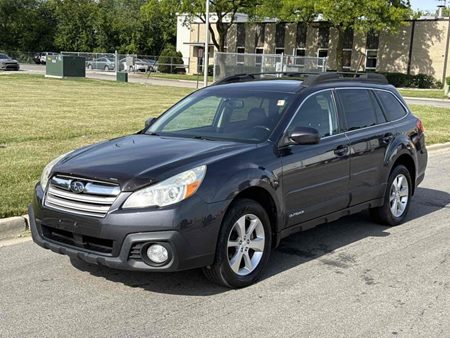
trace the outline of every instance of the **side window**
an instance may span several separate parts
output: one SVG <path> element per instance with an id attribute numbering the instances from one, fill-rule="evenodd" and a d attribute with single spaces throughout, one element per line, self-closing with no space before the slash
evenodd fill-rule
<path id="1" fill-rule="evenodd" d="M 407 112 L 403 106 L 394 95 L 388 92 L 384 91 L 377 90 L 375 92 L 381 103 L 385 112 L 387 119 L 390 121 L 398 120 L 407 114 Z"/>
<path id="2" fill-rule="evenodd" d="M 372 90 L 371 93 L 371 101 L 376 113 L 376 115 L 377 123 L 379 124 L 387 122 L 386 118 L 380 105 L 378 101 L 375 96 L 375 94 Z"/>
<path id="3" fill-rule="evenodd" d="M 212 96 L 196 102 L 188 107 L 182 111 L 165 125 L 165 131 L 175 131 L 211 126 L 213 122 L 222 98 Z"/>
<path id="4" fill-rule="evenodd" d="M 364 89 L 341 89 L 336 91 L 344 111 L 344 113 L 347 123 L 347 130 L 349 131 L 372 126 L 377 124 L 377 114 L 369 91 Z"/>
<path id="5" fill-rule="evenodd" d="M 338 132 L 337 116 L 335 106 L 331 92 L 330 90 L 325 92 L 317 93 L 310 97 L 304 102 L 291 123 L 288 130 L 290 132 L 297 127 L 303 126 L 304 127 L 309 127 L 317 129 L 322 137 L 333 135 Z"/>

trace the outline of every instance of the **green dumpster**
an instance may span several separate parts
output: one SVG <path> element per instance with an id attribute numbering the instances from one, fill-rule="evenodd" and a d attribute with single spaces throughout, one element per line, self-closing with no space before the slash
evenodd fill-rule
<path id="1" fill-rule="evenodd" d="M 64 78 L 69 77 L 85 77 L 86 73 L 85 68 L 85 58 L 80 56 L 64 55 L 58 54 L 60 55 L 48 55 L 46 62 L 46 77 Z"/>
<path id="2" fill-rule="evenodd" d="M 126 72 L 117 72 L 116 75 L 116 81 L 119 82 L 128 82 L 128 73 Z"/>

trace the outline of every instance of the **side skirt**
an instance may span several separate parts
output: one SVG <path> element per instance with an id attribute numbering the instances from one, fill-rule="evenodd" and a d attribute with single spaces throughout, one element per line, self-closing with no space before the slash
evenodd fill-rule
<path id="1" fill-rule="evenodd" d="M 283 230 L 277 234 L 276 239 L 275 247 L 277 247 L 282 239 L 291 235 L 295 233 L 311 229 L 321 224 L 332 222 L 337 220 L 345 216 L 355 214 L 367 209 L 378 207 L 382 206 L 384 198 L 380 198 L 362 203 L 339 211 L 316 218 L 305 222 L 297 224 Z"/>

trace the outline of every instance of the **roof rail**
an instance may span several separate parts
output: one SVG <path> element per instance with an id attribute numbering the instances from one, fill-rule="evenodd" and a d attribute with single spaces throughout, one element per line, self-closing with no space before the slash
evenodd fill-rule
<path id="1" fill-rule="evenodd" d="M 381 74 L 373 73 L 361 73 L 339 72 L 329 72 L 310 76 L 303 81 L 302 86 L 310 86 L 325 83 L 339 81 L 357 81 L 373 83 L 384 84 L 389 84 L 385 76 Z"/>
<path id="2" fill-rule="evenodd" d="M 357 81 L 382 84 L 388 84 L 386 77 L 384 75 L 376 73 L 363 73 L 341 72 L 324 72 L 320 73 L 314 72 L 265 72 L 263 73 L 246 73 L 231 75 L 215 82 L 213 85 L 219 85 L 240 82 L 247 82 L 256 80 L 260 77 L 264 77 L 266 75 L 271 75 L 280 78 L 298 78 L 303 80 L 302 85 L 304 86 L 308 86 L 337 81 Z"/>
<path id="3" fill-rule="evenodd" d="M 288 77 L 298 77 L 303 79 L 306 76 L 316 74 L 320 74 L 316 72 L 263 72 L 261 73 L 244 73 L 228 76 L 220 80 L 216 81 L 213 85 L 219 85 L 240 82 L 244 82 L 253 81 L 258 79 L 258 77 L 262 77 L 270 75 L 277 78 Z"/>

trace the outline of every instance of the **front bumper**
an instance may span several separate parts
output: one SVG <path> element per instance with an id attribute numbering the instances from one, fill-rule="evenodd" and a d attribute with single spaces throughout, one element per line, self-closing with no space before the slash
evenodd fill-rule
<path id="1" fill-rule="evenodd" d="M 18 71 L 20 69 L 20 65 L 17 63 L 0 63 L 0 70 L 14 70 Z"/>
<path id="2" fill-rule="evenodd" d="M 207 204 L 196 198 L 191 198 L 181 203 L 179 207 L 167 210 L 126 212 L 119 210 L 112 211 L 104 218 L 99 219 L 87 216 L 74 215 L 51 209 L 42 205 L 43 191 L 37 184 L 33 203 L 29 206 L 30 226 L 34 242 L 44 248 L 93 264 L 124 270 L 155 271 L 176 271 L 201 267 L 213 264 L 216 244 L 226 202 Z M 160 266 L 152 265 L 145 256 L 145 248 L 148 243 L 163 243 L 170 248 L 171 256 L 168 262 Z M 104 248 L 107 242 L 109 251 L 100 252 L 97 248 Z M 90 240 L 93 244 L 89 245 Z"/>

